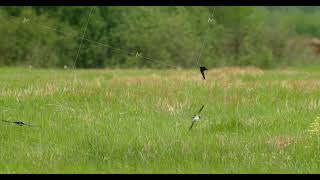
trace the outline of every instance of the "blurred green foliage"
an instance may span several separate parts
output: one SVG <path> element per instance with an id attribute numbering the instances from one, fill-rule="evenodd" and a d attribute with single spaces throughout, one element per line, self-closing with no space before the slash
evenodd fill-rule
<path id="1" fill-rule="evenodd" d="M 320 14 L 315 7 L 290 7 L 286 8 L 272 7 L 207 7 L 123 7 L 94 7 L 88 25 L 84 38 L 82 38 L 88 19 L 91 7 L 0 7 L 0 66 L 32 65 L 38 67 L 54 67 L 73 66 L 75 62 L 77 68 L 112 68 L 116 67 L 125 68 L 142 67 L 159 68 L 172 67 L 190 68 L 195 67 L 201 51 L 200 63 L 210 67 L 237 65 L 238 66 L 256 66 L 264 68 L 269 68 L 283 66 L 318 63 L 317 58 L 306 44 L 304 39 L 320 36 Z M 82 44 L 77 61 L 75 60 L 82 40 Z M 135 57 L 135 53 L 140 53 L 144 58 Z M 212 23 L 208 22 L 208 18 L 215 19 Z M 201 49 L 204 39 L 206 44 Z"/>

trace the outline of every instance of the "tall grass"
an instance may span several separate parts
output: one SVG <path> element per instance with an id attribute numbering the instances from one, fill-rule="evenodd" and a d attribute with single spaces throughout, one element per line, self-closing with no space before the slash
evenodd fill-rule
<path id="1" fill-rule="evenodd" d="M 312 123 L 320 113 L 320 71 L 309 71 L 305 69 L 267 70 L 263 71 L 255 68 L 226 68 L 209 70 L 207 80 L 203 82 L 200 72 L 191 70 L 76 70 L 76 82 L 70 70 L 56 70 L 0 68 L 0 118 L 6 120 L 20 120 L 40 127 L 21 127 L 4 123 L 0 124 L 0 173 L 316 173 L 320 173 L 319 160 L 319 136 L 310 136 L 309 131 Z M 192 115 L 198 111 L 202 104 L 205 105 L 201 121 L 189 132 Z"/>

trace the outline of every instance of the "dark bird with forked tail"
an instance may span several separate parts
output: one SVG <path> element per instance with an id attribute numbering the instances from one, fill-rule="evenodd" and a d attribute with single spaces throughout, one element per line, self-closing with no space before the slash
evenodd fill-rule
<path id="1" fill-rule="evenodd" d="M 14 124 L 20 126 L 32 126 L 33 128 L 33 125 L 25 123 L 21 121 L 11 121 L 1 120 L 2 122 Z"/>
<path id="2" fill-rule="evenodd" d="M 200 67 L 200 71 L 202 75 L 204 80 L 205 80 L 205 76 L 204 71 L 207 71 L 208 69 L 206 67 L 202 66 Z"/>

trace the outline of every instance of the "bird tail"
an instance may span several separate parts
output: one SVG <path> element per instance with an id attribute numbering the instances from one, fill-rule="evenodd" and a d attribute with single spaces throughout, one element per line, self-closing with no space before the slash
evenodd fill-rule
<path id="1" fill-rule="evenodd" d="M 37 127 L 38 127 L 38 126 L 26 123 L 25 122 L 22 126 Z"/>
<path id="2" fill-rule="evenodd" d="M 196 121 L 193 121 L 189 129 L 189 132 L 191 130 L 195 122 Z"/>

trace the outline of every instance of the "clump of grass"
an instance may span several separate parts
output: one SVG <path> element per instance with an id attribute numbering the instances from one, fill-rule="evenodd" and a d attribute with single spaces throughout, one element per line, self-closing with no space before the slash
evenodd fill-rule
<path id="1" fill-rule="evenodd" d="M 308 131 L 309 131 L 311 137 L 316 137 L 314 136 L 319 137 L 320 137 L 320 116 L 317 116 L 315 120 L 312 122 Z"/>

